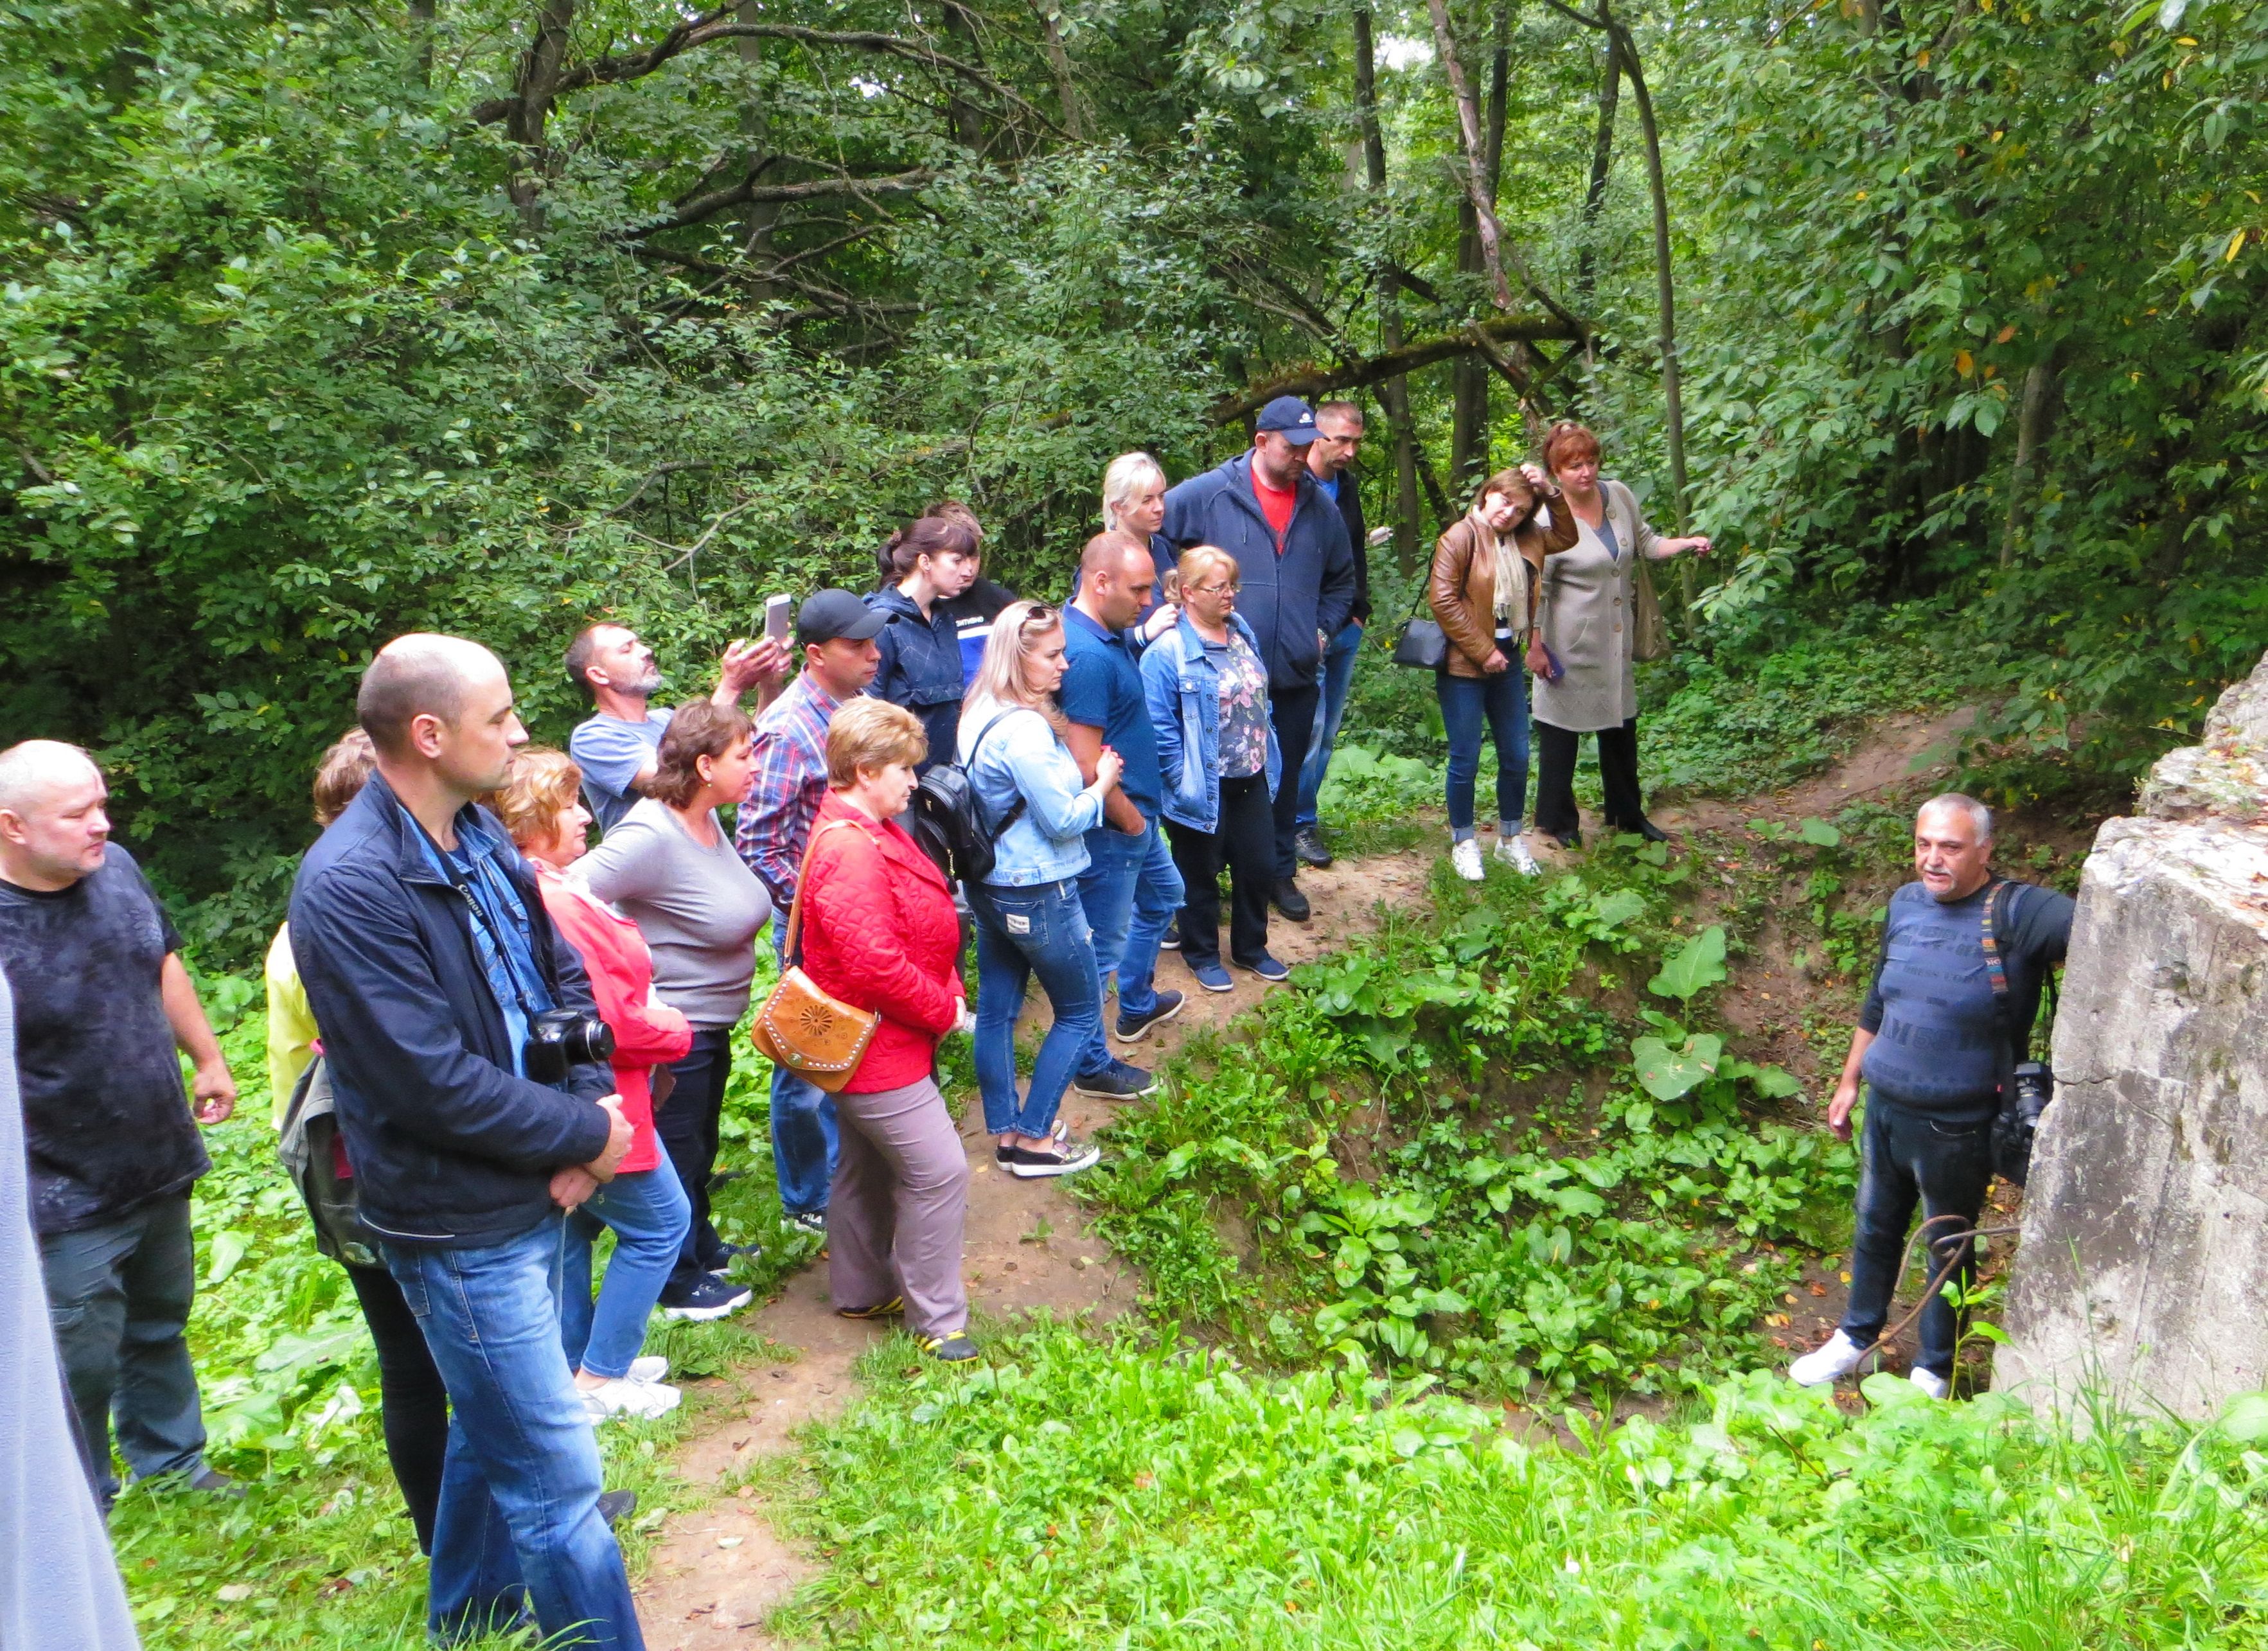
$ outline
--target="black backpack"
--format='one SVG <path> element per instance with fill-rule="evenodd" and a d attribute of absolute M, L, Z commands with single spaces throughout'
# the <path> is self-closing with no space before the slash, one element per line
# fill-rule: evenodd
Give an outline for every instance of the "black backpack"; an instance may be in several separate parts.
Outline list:
<path fill-rule="evenodd" d="M 998 822 L 989 822 L 968 768 L 961 763 L 939 763 L 922 776 L 909 810 L 908 825 L 911 835 L 950 881 L 983 882 L 994 867 L 996 841 L 1023 813 L 1026 804 L 1020 794 Z M 984 725 L 969 748 L 972 760 L 995 726 L 1023 706 L 998 712 Z"/>

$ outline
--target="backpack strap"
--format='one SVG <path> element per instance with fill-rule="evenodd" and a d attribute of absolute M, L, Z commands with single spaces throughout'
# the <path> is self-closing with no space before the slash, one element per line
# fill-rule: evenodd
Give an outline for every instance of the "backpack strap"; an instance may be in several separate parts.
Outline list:
<path fill-rule="evenodd" d="M 1028 711 L 1035 715 L 1042 714 L 1029 706 L 1012 706 L 997 713 L 983 725 L 971 746 L 968 766 L 970 782 L 970 797 L 978 816 L 978 822 L 995 840 L 1022 816 L 1027 802 L 1020 789 L 1013 801 L 997 825 L 990 824 L 985 818 L 985 804 L 975 784 L 974 768 L 985 740 L 1000 723 L 1020 711 Z"/>

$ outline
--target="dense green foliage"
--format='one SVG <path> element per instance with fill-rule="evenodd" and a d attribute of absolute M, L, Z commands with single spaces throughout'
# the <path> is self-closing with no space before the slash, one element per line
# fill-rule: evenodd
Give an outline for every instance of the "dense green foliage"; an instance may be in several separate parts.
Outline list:
<path fill-rule="evenodd" d="M 278 903 L 312 757 L 346 720 L 352 678 L 374 643 L 414 624 L 480 635 L 508 658 L 539 731 L 556 738 L 573 706 L 555 661 L 580 623 L 612 612 L 651 631 L 681 688 L 776 588 L 865 579 L 880 533 L 935 496 L 967 496 L 989 522 L 995 571 L 1035 590 L 1059 590 L 1108 455 L 1146 444 L 1182 475 L 1240 443 L 1212 402 L 1309 360 L 1343 382 L 1389 338 L 1447 338 L 1493 305 L 1451 178 L 1457 129 L 1422 7 L 1378 12 L 1381 183 L 1354 166 L 1356 47 L 1347 15 L 1229 0 L 1084 0 L 1066 9 L 850 4 L 685 14 L 641 0 L 437 0 L 347 11 L 298 2 L 139 8 L 112 0 L 26 0 L 0 35 L 0 739 L 56 733 L 99 749 L 136 841 L 223 955 Z M 2022 790 L 2053 784 L 2066 749 L 2123 773 L 2179 735 L 2268 639 L 2256 498 L 2263 430 L 2258 108 L 2264 18 L 2245 0 L 2114 11 L 2055 0 L 1853 0 L 1840 8 L 1743 0 L 1710 11 L 1630 14 L 1664 133 L 1696 515 L 1718 538 L 1677 681 L 1822 641 L 1870 604 L 1922 597 Z M 1597 34 L 1553 9 L 1460 0 L 1451 17 L 1502 152 L 1496 195 L 1514 261 L 1594 337 L 1579 350 L 1538 299 L 1520 299 L 1528 415 L 1585 411 L 1608 435 L 1610 463 L 1671 514 L 1640 144 L 1624 95 L 1595 212 L 1584 208 L 1602 56 Z M 1407 376 L 1417 546 L 1467 471 L 1524 449 L 1523 411 L 1469 353 Z M 1381 414 L 1368 451 L 1373 519 L 1396 515 L 1395 446 Z"/>
<path fill-rule="evenodd" d="M 1217 1354 L 1042 1328 L 996 1343 L 994 1366 L 960 1380 L 885 1355 L 868 1361 L 873 1398 L 814 1441 L 819 1493 L 806 1526 L 836 1558 L 799 1620 L 836 1646 L 882 1647 L 924 1642 L 1032 1647 L 1587 1647 L 1668 1651 L 1946 1647 L 2260 1647 L 2268 1402 L 2250 1397 L 2213 1427 L 2105 1426 L 2082 1444 L 2002 1400 L 1936 1405 L 1892 1375 L 1868 1378 L 1876 1408 L 1856 1419 L 1770 1375 L 1722 1383 L 1690 1426 L 1633 1420 L 1603 1435 L 1572 1415 L 1572 1447 L 1524 1446 L 1472 1406 L 1342 1373 L 1264 1378 Z"/>

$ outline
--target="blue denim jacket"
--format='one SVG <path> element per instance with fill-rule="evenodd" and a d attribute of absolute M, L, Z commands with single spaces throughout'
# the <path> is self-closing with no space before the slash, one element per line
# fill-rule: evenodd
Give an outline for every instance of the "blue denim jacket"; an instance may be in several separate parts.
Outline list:
<path fill-rule="evenodd" d="M 1169 633 L 1151 645 L 1141 662 L 1144 687 L 1155 731 L 1165 792 L 1162 811 L 1167 819 L 1204 832 L 1218 829 L 1220 794 L 1219 743 L 1220 697 L 1219 673 L 1199 637 L 1185 615 Z M 1271 800 L 1282 780 L 1282 755 L 1271 719 L 1269 729 L 1265 773 Z M 1241 615 L 1230 614 L 1228 623 L 1259 653 L 1255 633 Z"/>
<path fill-rule="evenodd" d="M 986 883 L 992 886 L 1028 887 L 1078 877 L 1090 864 L 1084 834 L 1102 821 L 1102 796 L 1086 785 L 1077 760 L 1043 715 L 1035 710 L 1005 708 L 990 700 L 971 700 L 960 722 L 963 762 L 989 819 L 998 822 L 1021 799 L 1025 808 L 995 840 L 995 866 Z M 982 734 L 982 748 L 970 751 L 967 743 Z"/>
<path fill-rule="evenodd" d="M 894 586 L 887 586 L 865 598 L 868 607 L 887 615 L 889 621 L 876 638 L 881 660 L 868 694 L 909 709 L 922 721 L 930 745 L 921 770 L 952 760 L 957 745 L 957 726 L 964 694 L 957 623 L 943 611 L 943 603 L 932 603 L 932 615 L 925 621 L 916 604 Z"/>

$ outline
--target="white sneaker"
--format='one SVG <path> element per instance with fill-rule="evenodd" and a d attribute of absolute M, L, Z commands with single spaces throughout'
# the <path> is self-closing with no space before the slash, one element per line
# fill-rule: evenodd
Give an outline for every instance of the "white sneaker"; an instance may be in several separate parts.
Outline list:
<path fill-rule="evenodd" d="M 1909 1380 L 1913 1386 L 1928 1398 L 1942 1401 L 1948 1398 L 1949 1392 L 1948 1380 L 1917 1365 L 1910 1371 Z"/>
<path fill-rule="evenodd" d="M 1499 838 L 1492 851 L 1492 858 L 1513 867 L 1521 875 L 1535 876 L 1541 873 L 1541 868 L 1525 843 L 1524 836 L 1516 834 L 1509 837 Z"/>
<path fill-rule="evenodd" d="M 652 1419 L 677 1407 L 681 1397 L 679 1389 L 657 1382 L 641 1382 L 624 1378 L 610 1379 L 598 1388 L 580 1390 L 585 1407 L 593 1425 L 615 1416 L 626 1415 L 639 1419 Z"/>
<path fill-rule="evenodd" d="M 1825 1345 L 1795 1360 L 1787 1371 L 1791 1381 L 1800 1386 L 1810 1387 L 1830 1382 L 1853 1371 L 1868 1352 L 1838 1329 Z"/>
<path fill-rule="evenodd" d="M 630 1367 L 625 1379 L 636 1383 L 646 1384 L 659 1382 L 668 1372 L 668 1361 L 664 1356 L 652 1355 L 634 1359 Z"/>
<path fill-rule="evenodd" d="M 1468 838 L 1453 844 L 1451 859 L 1454 870 L 1460 878 L 1470 882 L 1482 882 L 1485 877 L 1480 846 L 1476 839 Z"/>

